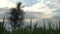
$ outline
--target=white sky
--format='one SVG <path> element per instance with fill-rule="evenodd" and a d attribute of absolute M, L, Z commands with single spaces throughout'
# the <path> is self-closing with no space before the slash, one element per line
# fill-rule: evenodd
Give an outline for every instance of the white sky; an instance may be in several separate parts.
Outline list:
<path fill-rule="evenodd" d="M 53 14 L 52 11 L 54 11 L 58 9 L 60 9 L 60 3 L 59 5 L 60 1 L 58 0 L 35 0 L 37 2 L 34 2 L 36 4 L 31 5 L 33 4 L 30 3 L 34 3 L 32 2 L 31 1 L 35 1 L 33 0 L 30 1 L 29 3 L 29 0 L 0 0 L 0 8 L 3 8 L 8 7 L 9 8 L 16 7 L 16 3 L 20 1 L 21 2 L 25 5 L 27 6 L 23 8 L 24 11 L 35 12 L 43 12 L 45 14 Z M 28 5 L 30 4 L 31 6 Z M 28 2 L 29 4 L 27 4 Z M 24 1 L 25 1 L 25 2 L 24 3 Z"/>
<path fill-rule="evenodd" d="M 4 8 L 7 7 L 12 8 L 10 7 L 15 7 L 15 3 L 13 3 L 8 0 L 0 0 L 0 8 Z"/>

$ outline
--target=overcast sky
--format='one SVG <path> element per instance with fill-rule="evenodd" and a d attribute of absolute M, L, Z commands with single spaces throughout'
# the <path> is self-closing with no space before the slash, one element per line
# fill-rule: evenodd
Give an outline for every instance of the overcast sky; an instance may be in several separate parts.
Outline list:
<path fill-rule="evenodd" d="M 59 5 L 60 1 L 60 0 L 0 0 L 0 8 L 4 8 L 8 7 L 9 8 L 16 7 L 16 3 L 21 2 L 22 2 L 23 6 L 24 5 L 26 6 L 22 9 L 25 11 L 34 12 L 43 12 L 45 14 L 56 14 L 60 13 L 60 3 Z"/>

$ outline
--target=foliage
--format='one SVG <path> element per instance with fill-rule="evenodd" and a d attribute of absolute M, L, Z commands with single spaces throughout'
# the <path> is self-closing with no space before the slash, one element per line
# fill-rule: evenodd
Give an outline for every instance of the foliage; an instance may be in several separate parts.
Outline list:
<path fill-rule="evenodd" d="M 12 29 L 15 28 L 13 29 L 17 29 L 17 26 L 19 29 L 22 24 L 24 17 L 24 13 L 22 9 L 21 11 L 21 3 L 20 2 L 18 3 L 16 8 L 12 8 L 11 13 L 10 12 L 11 16 L 9 17 L 9 21 L 10 20 L 12 25 Z"/>
<path fill-rule="evenodd" d="M 48 23 L 49 27 L 49 29 L 46 29 L 45 24 L 45 20 L 43 20 L 44 22 L 44 28 L 40 27 L 37 28 L 38 22 L 36 22 L 36 25 L 35 23 L 34 28 L 32 28 L 32 20 L 30 20 L 30 26 L 29 26 L 26 28 L 27 27 L 23 28 L 19 29 L 21 30 L 13 31 L 13 34 L 60 34 L 60 29 L 59 31 L 60 25 L 59 28 L 54 29 L 54 26 L 52 29 L 51 23 L 52 25 L 51 21 L 47 21 L 50 23 Z M 2 33 L 6 34 L 10 34 L 12 33 L 5 30 L 6 31 Z M 59 21 L 59 23 L 60 23 L 60 22 Z M 58 27 L 58 26 L 57 25 L 57 27 Z"/>

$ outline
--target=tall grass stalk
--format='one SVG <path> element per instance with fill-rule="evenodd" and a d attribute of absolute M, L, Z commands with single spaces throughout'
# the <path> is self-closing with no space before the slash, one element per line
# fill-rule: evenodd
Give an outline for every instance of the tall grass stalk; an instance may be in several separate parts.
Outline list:
<path fill-rule="evenodd" d="M 32 18 L 30 21 L 30 34 L 32 34 Z"/>

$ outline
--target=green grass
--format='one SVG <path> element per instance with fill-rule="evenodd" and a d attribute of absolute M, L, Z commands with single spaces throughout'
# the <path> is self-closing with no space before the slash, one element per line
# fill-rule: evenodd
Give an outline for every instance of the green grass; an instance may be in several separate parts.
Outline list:
<path fill-rule="evenodd" d="M 28 26 L 27 28 L 26 27 L 25 28 L 22 28 L 16 31 L 14 31 L 12 33 L 5 30 L 4 28 L 0 27 L 0 30 L 1 28 L 3 29 L 3 32 L 2 32 L 3 34 L 60 34 L 60 21 L 59 21 L 59 29 L 58 26 L 56 26 L 56 29 L 54 29 L 54 27 L 53 28 L 51 27 L 51 21 L 50 20 L 48 24 L 49 25 L 49 29 L 47 29 L 45 28 L 45 21 L 43 20 L 44 23 L 44 28 L 41 27 L 37 28 L 38 22 L 36 22 L 36 24 L 34 25 L 34 28 L 32 28 L 32 20 L 30 20 L 30 26 Z M 58 24 L 55 24 L 58 25 Z M 0 32 L 1 33 L 1 32 Z"/>

